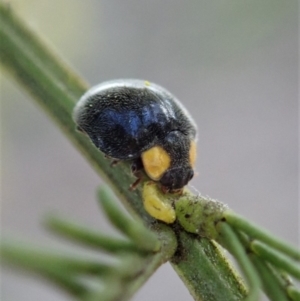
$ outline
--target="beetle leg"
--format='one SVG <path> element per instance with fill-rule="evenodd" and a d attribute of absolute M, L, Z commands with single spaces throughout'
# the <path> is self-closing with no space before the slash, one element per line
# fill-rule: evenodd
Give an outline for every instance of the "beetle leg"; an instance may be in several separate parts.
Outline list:
<path fill-rule="evenodd" d="M 140 158 L 133 160 L 131 167 L 132 174 L 136 177 L 137 177 L 136 181 L 130 185 L 129 190 L 133 191 L 134 190 L 136 189 L 143 177 L 143 173 L 142 172 L 143 168 L 143 164 L 141 158 Z"/>
<path fill-rule="evenodd" d="M 113 159 L 110 164 L 111 167 L 114 167 L 121 161 L 117 159 Z"/>
<path fill-rule="evenodd" d="M 82 128 L 80 126 L 76 126 L 76 130 L 79 132 L 86 134 Z"/>
<path fill-rule="evenodd" d="M 129 187 L 130 192 L 131 191 L 134 191 L 137 187 L 141 181 L 142 179 L 142 174 L 140 174 L 140 175 L 136 180 L 136 181 L 132 183 Z"/>

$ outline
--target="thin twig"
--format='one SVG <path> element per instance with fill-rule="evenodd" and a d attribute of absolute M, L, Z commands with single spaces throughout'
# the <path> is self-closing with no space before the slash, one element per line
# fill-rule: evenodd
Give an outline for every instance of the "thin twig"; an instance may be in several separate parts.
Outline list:
<path fill-rule="evenodd" d="M 297 278 L 298 279 L 300 279 L 300 267 L 298 263 L 291 259 L 287 256 L 277 251 L 272 249 L 268 246 L 256 240 L 255 240 L 250 243 L 250 249 L 261 258 L 282 270 Z"/>
<path fill-rule="evenodd" d="M 267 264 L 262 260 L 253 254 L 251 254 L 250 257 L 260 277 L 264 290 L 264 291 L 269 298 L 273 301 L 289 301 L 284 287 L 281 285 L 279 281 L 272 272 Z"/>
<path fill-rule="evenodd" d="M 236 229 L 240 230 L 246 233 L 249 237 L 253 239 L 257 239 L 274 248 L 282 252 L 296 260 L 300 260 L 300 254 L 299 250 L 295 247 L 288 244 L 267 231 L 262 229 L 259 227 L 248 221 L 244 218 L 229 210 L 224 213 L 224 217 L 229 224 Z"/>
<path fill-rule="evenodd" d="M 237 261 L 245 276 L 248 281 L 249 287 L 249 293 L 245 300 L 250 301 L 254 301 L 258 300 L 260 283 L 259 277 L 257 273 L 254 269 L 250 261 L 242 244 L 239 240 L 238 237 L 232 229 L 228 224 L 224 222 L 220 222 L 218 226 L 220 234 L 219 240 L 229 251 L 233 255 Z"/>
<path fill-rule="evenodd" d="M 53 217 L 49 217 L 46 224 L 49 229 L 57 234 L 70 239 L 78 243 L 84 244 L 86 246 L 110 253 L 125 253 L 140 252 L 140 250 L 134 243 L 124 239 L 118 239 L 99 233 L 99 231 L 89 229 L 83 226 L 79 226 L 77 223 L 68 221 L 64 218 Z"/>

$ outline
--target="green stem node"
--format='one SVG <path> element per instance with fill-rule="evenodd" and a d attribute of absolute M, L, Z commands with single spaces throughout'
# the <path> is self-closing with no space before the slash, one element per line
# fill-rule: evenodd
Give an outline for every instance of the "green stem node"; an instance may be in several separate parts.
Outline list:
<path fill-rule="evenodd" d="M 227 208 L 227 206 L 220 202 L 209 198 L 204 198 L 200 196 L 196 197 L 188 193 L 181 197 L 175 202 L 175 206 L 176 216 L 178 221 L 183 228 L 188 232 L 196 234 L 202 237 L 205 237 L 211 239 L 216 239 L 219 235 L 216 228 L 216 224 L 223 218 L 223 213 Z"/>

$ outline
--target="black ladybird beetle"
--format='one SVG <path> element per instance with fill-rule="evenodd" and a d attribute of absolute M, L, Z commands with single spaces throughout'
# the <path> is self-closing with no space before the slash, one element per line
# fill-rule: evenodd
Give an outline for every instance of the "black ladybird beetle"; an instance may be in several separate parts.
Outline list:
<path fill-rule="evenodd" d="M 155 84 L 140 80 L 129 80 L 116 80 L 102 83 L 90 89 L 81 97 L 74 110 L 74 119 L 80 130 L 88 135 L 97 148 L 109 157 L 119 160 L 132 160 L 135 172 L 137 168 L 144 168 L 145 172 L 152 180 L 160 182 L 163 191 L 175 192 L 180 191 L 192 178 L 194 174 L 193 169 L 196 157 L 196 126 L 193 120 L 181 103 L 167 90 Z"/>

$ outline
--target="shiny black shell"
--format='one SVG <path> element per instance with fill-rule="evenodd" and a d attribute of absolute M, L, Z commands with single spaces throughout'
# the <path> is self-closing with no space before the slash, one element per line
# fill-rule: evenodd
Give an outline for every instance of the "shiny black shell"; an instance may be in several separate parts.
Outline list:
<path fill-rule="evenodd" d="M 95 145 L 104 153 L 113 158 L 125 160 L 137 158 L 141 155 L 141 153 L 155 145 L 164 145 L 164 139 L 168 133 L 175 131 L 179 131 L 185 134 L 189 141 L 196 138 L 196 127 L 192 119 L 176 98 L 163 88 L 157 85 L 140 80 L 117 80 L 103 83 L 91 89 L 85 94 L 81 98 L 76 107 L 74 113 L 74 118 L 80 129 L 86 132 Z"/>
<path fill-rule="evenodd" d="M 88 135 L 97 148 L 111 158 L 122 160 L 139 160 L 144 152 L 155 146 L 160 146 L 172 161 L 158 180 L 167 191 L 174 191 L 180 189 L 188 183 L 193 176 L 193 167 L 190 161 L 191 142 L 196 140 L 196 126 L 193 120 L 179 101 L 169 92 L 158 85 L 141 80 L 116 80 L 100 84 L 90 89 L 81 97 L 74 110 L 74 119 L 79 129 Z"/>

